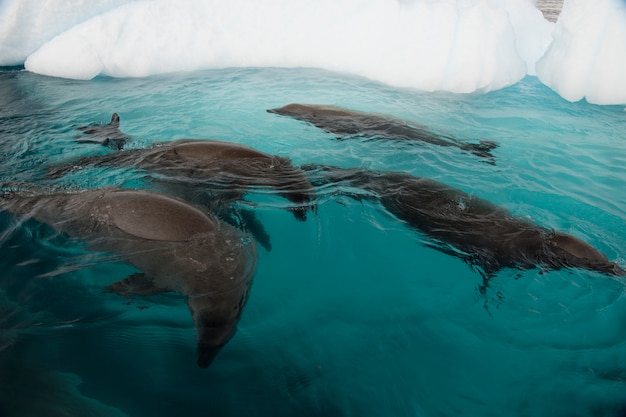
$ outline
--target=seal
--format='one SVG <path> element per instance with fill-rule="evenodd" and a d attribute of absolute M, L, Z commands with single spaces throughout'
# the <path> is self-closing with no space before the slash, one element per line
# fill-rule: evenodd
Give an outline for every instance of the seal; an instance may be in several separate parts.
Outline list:
<path fill-rule="evenodd" d="M 579 268 L 616 276 L 626 276 L 626 271 L 592 246 L 572 235 L 542 227 L 526 219 L 514 216 L 507 210 L 494 204 L 432 179 L 415 177 L 403 172 L 385 172 L 362 169 L 348 169 L 319 165 L 306 165 L 302 167 L 310 173 L 312 183 L 317 186 L 328 184 L 341 184 L 337 192 L 359 200 L 366 199 L 380 202 L 385 209 L 412 228 L 431 238 L 433 247 L 444 252 L 461 258 L 471 265 L 478 266 L 486 282 L 502 268 L 530 269 L 540 266 L 546 269 Z M 349 186 L 366 192 L 349 191 Z"/>
<path fill-rule="evenodd" d="M 32 218 L 70 236 L 83 240 L 90 250 L 110 252 L 141 271 L 107 287 L 107 290 L 122 295 L 149 295 L 170 291 L 181 293 L 185 296 L 195 324 L 197 344 L 197 365 L 204 368 L 209 366 L 222 347 L 232 338 L 248 296 L 256 265 L 256 244 L 247 234 L 182 201 L 153 192 L 125 189 L 99 189 L 74 192 L 34 193 L 25 189 L 5 193 L 0 199 L 0 208 L 22 218 Z"/>
<path fill-rule="evenodd" d="M 107 166 L 138 168 L 159 176 L 153 180 L 170 193 L 200 204 L 211 204 L 216 195 L 221 202 L 239 200 L 250 187 L 272 188 L 296 206 L 288 208 L 298 220 L 306 220 L 307 209 L 315 209 L 309 204 L 313 199 L 314 191 L 304 172 L 293 165 L 288 158 L 267 154 L 250 147 L 234 143 L 211 140 L 196 140 L 184 139 L 175 141 L 160 143 L 149 149 L 132 149 L 107 155 L 86 157 L 60 166 L 51 167 L 46 175 L 50 178 L 57 178 L 70 172 L 90 165 L 98 167 Z M 199 191 L 202 191 L 211 198 L 202 199 Z"/>
<path fill-rule="evenodd" d="M 78 143 L 91 143 L 98 144 L 117 150 L 121 150 L 130 138 L 130 136 L 122 132 L 119 128 L 120 122 L 120 118 L 117 113 L 113 113 L 109 124 L 105 125 L 100 125 L 80 126 L 75 129 L 81 131 L 86 135 L 93 137 L 95 139 L 81 139 L 75 141 Z"/>
<path fill-rule="evenodd" d="M 392 140 L 422 142 L 434 145 L 448 147 L 455 147 L 486 159 L 493 165 L 495 158 L 490 151 L 497 147 L 497 143 L 490 141 L 481 141 L 477 143 L 467 143 L 450 136 L 439 134 L 429 130 L 424 126 L 408 121 L 396 119 L 388 116 L 357 111 L 329 105 L 301 104 L 293 103 L 279 108 L 266 110 L 270 113 L 291 117 L 311 124 L 327 132 L 339 135 L 339 139 L 347 137 L 361 137 Z"/>

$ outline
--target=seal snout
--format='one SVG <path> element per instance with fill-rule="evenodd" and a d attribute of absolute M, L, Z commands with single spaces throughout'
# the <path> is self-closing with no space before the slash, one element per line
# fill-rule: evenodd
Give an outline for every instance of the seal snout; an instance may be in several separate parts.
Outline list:
<path fill-rule="evenodd" d="M 236 326 L 238 319 L 238 315 L 230 320 L 225 320 L 220 311 L 205 311 L 199 315 L 194 313 L 192 309 L 192 315 L 196 324 L 197 350 L 197 365 L 201 368 L 206 368 L 211 365 L 223 346 L 225 346 L 233 336 L 236 330 Z M 219 301 L 214 299 L 211 302 L 216 303 Z M 230 313 L 235 310 L 229 308 Z"/>
<path fill-rule="evenodd" d="M 309 106 L 293 103 L 277 108 L 269 109 L 265 110 L 270 113 L 281 115 L 295 116 L 301 114 L 299 115 L 310 112 Z"/>
<path fill-rule="evenodd" d="M 215 346 L 205 345 L 199 344 L 197 351 L 197 363 L 198 367 L 203 368 L 207 368 L 210 366 L 221 349 L 222 346 Z"/>
<path fill-rule="evenodd" d="M 625 270 L 615 263 L 610 263 L 612 264 L 609 272 L 607 273 L 620 277 L 626 277 L 626 270 Z"/>

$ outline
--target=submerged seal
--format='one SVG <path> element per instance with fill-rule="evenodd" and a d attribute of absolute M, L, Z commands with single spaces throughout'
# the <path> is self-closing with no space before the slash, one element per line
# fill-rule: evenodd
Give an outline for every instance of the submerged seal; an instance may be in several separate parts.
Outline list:
<path fill-rule="evenodd" d="M 160 184 L 169 191 L 188 200 L 198 195 L 200 190 L 205 190 L 212 194 L 216 194 L 222 200 L 237 200 L 251 187 L 270 187 L 297 206 L 289 208 L 298 220 L 305 220 L 307 211 L 313 198 L 314 190 L 303 171 L 293 165 L 288 158 L 267 154 L 240 144 L 211 140 L 178 140 L 158 144 L 148 149 L 134 149 L 103 156 L 91 156 L 57 167 L 52 167 L 48 172 L 48 177 L 55 178 L 82 167 L 89 166 L 118 166 L 139 168 L 160 175 Z"/>
<path fill-rule="evenodd" d="M 360 169 L 345 169 L 327 166 L 307 165 L 302 168 L 309 171 L 314 185 L 342 184 L 363 190 L 368 193 L 349 192 L 344 187 L 339 191 L 355 199 L 369 199 L 378 201 L 391 213 L 414 229 L 433 239 L 435 248 L 462 258 L 468 263 L 481 267 L 486 281 L 502 268 L 509 267 L 528 269 L 540 266 L 547 269 L 580 268 L 618 276 L 626 276 L 626 271 L 589 244 L 571 235 L 542 227 L 526 219 L 514 216 L 502 207 L 431 179 L 415 177 L 403 172 L 383 172 Z"/>
<path fill-rule="evenodd" d="M 112 252 L 141 271 L 106 288 L 120 295 L 136 294 L 149 295 L 167 291 L 179 292 L 185 296 L 195 324 L 197 343 L 197 362 L 199 367 L 208 367 L 219 351 L 232 338 L 248 296 L 256 265 L 256 247 L 254 241 L 241 231 L 182 201 L 153 192 L 118 189 L 102 189 L 87 191 L 44 194 L 21 191 L 4 194 L 0 199 L 0 208 L 22 218 L 33 218 L 52 227 L 56 230 L 85 241 L 90 250 Z"/>
<path fill-rule="evenodd" d="M 498 146 L 494 141 L 481 141 L 477 143 L 467 143 L 446 135 L 438 134 L 429 130 L 423 126 L 410 122 L 396 119 L 387 116 L 356 111 L 333 106 L 325 105 L 302 104 L 292 103 L 279 108 L 266 110 L 267 112 L 291 117 L 311 124 L 326 131 L 343 137 L 348 136 L 354 136 L 423 142 L 440 146 L 455 147 L 481 157 L 486 158 L 493 164 L 494 156 L 489 152 Z"/>
<path fill-rule="evenodd" d="M 98 144 L 112 148 L 120 151 L 131 137 L 119 130 L 120 119 L 118 113 L 113 113 L 109 124 L 103 125 L 80 126 L 75 129 L 81 131 L 86 135 L 93 137 L 95 139 L 81 139 L 75 141 L 78 143 L 91 143 Z"/>

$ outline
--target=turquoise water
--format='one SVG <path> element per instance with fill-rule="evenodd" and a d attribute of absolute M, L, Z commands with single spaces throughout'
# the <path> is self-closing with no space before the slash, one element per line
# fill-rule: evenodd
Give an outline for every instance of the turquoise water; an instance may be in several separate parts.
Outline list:
<path fill-rule="evenodd" d="M 626 303 L 623 280 L 581 270 L 543 271 L 502 270 L 483 294 L 478 290 L 483 278 L 460 260 L 423 245 L 429 242 L 374 203 L 359 202 L 321 192 L 317 214 L 300 223 L 284 208 L 288 202 L 263 191 L 247 196 L 272 238 L 272 251 L 260 249 L 255 281 L 237 333 L 209 369 L 196 368 L 193 324 L 183 298 L 176 293 L 128 300 L 101 290 L 135 270 L 85 251 L 79 244 L 31 221 L 19 224 L 5 212 L 0 217 L 0 416 L 7 416 L 521 416 L 616 416 L 626 413 Z M 291 157 L 295 164 L 318 163 L 383 170 L 400 170 L 435 179 L 504 206 L 516 214 L 581 238 L 624 266 L 626 262 L 626 141 L 626 114 L 623 107 L 568 103 L 530 76 L 511 88 L 482 95 L 464 95 L 397 89 L 356 77 L 308 69 L 239 69 L 206 71 L 136 79 L 101 78 L 88 82 L 61 80 L 8 69 L 0 72 L 0 168 L 4 181 L 36 182 L 42 185 L 90 187 L 103 186 L 148 187 L 141 172 L 118 169 L 86 169 L 53 183 L 42 180 L 45 165 L 95 153 L 106 153 L 106 148 L 75 144 L 76 126 L 109 119 L 113 111 L 121 115 L 121 130 L 133 136 L 131 147 L 144 148 L 155 142 L 184 138 L 218 139 L 245 144 L 269 153 Z M 291 102 L 330 104 L 393 115 L 466 140 L 498 141 L 495 166 L 456 149 L 364 140 L 339 141 L 311 125 L 264 112 Z"/>

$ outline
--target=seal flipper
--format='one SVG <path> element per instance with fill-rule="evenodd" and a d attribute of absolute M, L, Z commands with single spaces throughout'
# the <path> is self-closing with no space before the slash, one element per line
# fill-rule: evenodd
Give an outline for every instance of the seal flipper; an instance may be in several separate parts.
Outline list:
<path fill-rule="evenodd" d="M 153 279 L 142 273 L 134 273 L 122 280 L 110 285 L 104 288 L 106 291 L 113 292 L 119 295 L 127 297 L 132 294 L 146 296 L 171 291 L 168 289 L 159 287 L 155 285 Z"/>
<path fill-rule="evenodd" d="M 266 251 L 270 252 L 272 248 L 271 238 L 264 226 L 258 219 L 254 211 L 242 209 L 225 209 L 220 211 L 219 217 L 227 223 L 244 231 L 251 233 L 255 239 Z"/>
<path fill-rule="evenodd" d="M 118 150 L 118 151 L 123 149 L 126 142 L 126 138 L 118 138 L 114 139 L 106 138 L 104 140 L 100 141 L 83 139 L 79 139 L 75 140 L 75 143 L 84 144 L 97 144 L 106 147 L 108 147 L 114 150 Z"/>
<path fill-rule="evenodd" d="M 264 249 L 270 252 L 272 248 L 271 240 L 270 236 L 265 228 L 254 212 L 255 211 L 249 210 L 240 210 L 240 215 L 242 222 L 244 230 L 248 231 L 254 236 L 258 243 L 262 245 Z"/>

